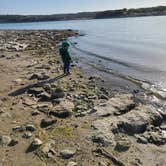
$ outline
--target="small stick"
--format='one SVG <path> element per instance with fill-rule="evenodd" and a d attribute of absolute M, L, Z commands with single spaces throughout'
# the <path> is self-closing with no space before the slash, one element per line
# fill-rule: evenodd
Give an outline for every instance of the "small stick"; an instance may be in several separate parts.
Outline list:
<path fill-rule="evenodd" d="M 115 164 L 119 166 L 126 166 L 126 165 L 111 153 L 106 151 L 103 147 L 102 149 L 100 148 L 97 149 L 93 151 L 97 153 L 98 153 L 105 157 L 109 159 Z"/>

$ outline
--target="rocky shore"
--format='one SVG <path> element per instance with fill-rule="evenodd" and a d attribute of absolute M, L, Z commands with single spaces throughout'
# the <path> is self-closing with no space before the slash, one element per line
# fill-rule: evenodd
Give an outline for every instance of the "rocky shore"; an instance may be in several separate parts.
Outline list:
<path fill-rule="evenodd" d="M 145 95 L 137 89 L 133 92 L 124 92 L 105 87 L 103 78 L 85 75 L 79 67 L 77 60 L 72 65 L 72 74 L 68 76 L 63 75 L 61 61 L 58 51 L 60 42 L 71 36 L 78 36 L 78 33 L 71 30 L 55 31 L 56 30 L 46 31 L 16 31 L 0 31 L 0 124 L 0 166 L 27 166 L 31 165 L 36 166 L 54 165 L 59 166 L 139 166 L 165 166 L 166 160 L 166 113 L 155 107 L 153 103 L 146 102 Z"/>

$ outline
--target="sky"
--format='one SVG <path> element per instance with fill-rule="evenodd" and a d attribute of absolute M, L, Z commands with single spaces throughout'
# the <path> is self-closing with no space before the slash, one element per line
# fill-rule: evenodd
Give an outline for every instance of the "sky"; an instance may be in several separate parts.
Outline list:
<path fill-rule="evenodd" d="M 165 5 L 166 7 L 166 0 L 0 0 L 0 14 L 19 14 L 23 15 L 32 14 L 46 14 L 67 13 L 72 13 L 88 11 L 98 11 L 115 9 L 126 8 L 130 8 L 149 7 L 154 6 Z"/>

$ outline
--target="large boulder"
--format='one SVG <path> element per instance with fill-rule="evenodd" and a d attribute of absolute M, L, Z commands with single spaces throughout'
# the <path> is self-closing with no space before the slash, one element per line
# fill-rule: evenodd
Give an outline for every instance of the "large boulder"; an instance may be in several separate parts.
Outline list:
<path fill-rule="evenodd" d="M 124 131 L 130 134 L 134 134 L 141 133 L 145 132 L 148 125 L 152 124 L 158 126 L 162 123 L 163 119 L 163 117 L 157 112 L 155 108 L 151 106 L 141 105 L 132 110 L 132 112 L 126 114 L 122 117 L 119 118 L 121 121 L 118 122 L 118 127 L 124 129 Z"/>

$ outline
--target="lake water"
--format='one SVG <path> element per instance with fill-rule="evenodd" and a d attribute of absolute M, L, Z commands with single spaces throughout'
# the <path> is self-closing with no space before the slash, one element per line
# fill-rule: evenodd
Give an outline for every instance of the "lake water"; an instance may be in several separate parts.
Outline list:
<path fill-rule="evenodd" d="M 141 82 L 143 87 L 151 90 L 156 93 L 159 92 L 163 96 L 165 96 L 166 86 L 166 16 L 160 16 L 156 17 L 148 17 L 126 18 L 112 19 L 90 20 L 68 21 L 43 22 L 31 23 L 16 23 L 0 24 L 0 29 L 72 29 L 77 30 L 86 35 L 76 38 L 71 38 L 70 41 L 79 43 L 76 45 L 73 44 L 71 50 L 74 55 L 86 60 L 90 63 L 95 65 L 106 72 L 112 72 L 116 74 L 127 78 L 131 78 L 135 81 Z"/>

